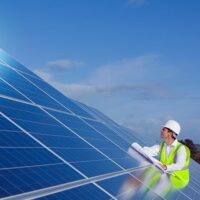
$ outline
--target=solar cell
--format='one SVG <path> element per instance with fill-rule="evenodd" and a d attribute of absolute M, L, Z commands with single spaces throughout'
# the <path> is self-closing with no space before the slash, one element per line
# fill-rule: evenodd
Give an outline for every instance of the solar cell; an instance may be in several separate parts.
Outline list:
<path fill-rule="evenodd" d="M 104 192 L 98 188 L 91 184 L 89 184 L 84 186 L 78 187 L 73 189 L 58 193 L 51 195 L 45 196 L 47 197 L 38 198 L 38 200 L 56 200 L 54 199 L 61 200 L 70 200 L 74 199 L 83 200 L 87 199 L 88 200 L 101 200 L 106 199 L 104 200 L 109 200 L 112 198 Z"/>
<path fill-rule="evenodd" d="M 24 100 L 26 101 L 27 99 L 21 95 L 21 94 L 16 91 L 10 86 L 4 82 L 4 81 L 0 79 L 0 92 L 1 90 L 0 95 L 2 96 L 6 96 L 19 99 Z"/>
<path fill-rule="evenodd" d="M 30 105 L 23 105 L 23 103 L 13 101 L 9 100 L 1 99 L 2 104 L 0 106 L 2 112 L 15 121 L 14 122 L 36 138 L 41 141 L 59 155 L 75 166 L 87 175 L 89 176 L 93 175 L 97 175 L 103 173 L 107 173 L 112 171 L 116 171 L 120 169 L 117 165 L 89 145 L 78 136 L 78 134 L 75 134 L 67 128 L 55 120 L 50 116 L 37 107 Z M 63 142 L 63 137 L 66 137 L 68 141 L 65 145 Z M 54 138 L 55 142 L 52 146 L 52 135 Z M 107 163 L 107 168 L 103 167 L 105 163 Z M 71 146 L 67 146 L 68 143 Z"/>
<path fill-rule="evenodd" d="M 4 50 L 0 49 L 0 59 L 1 63 L 2 63 L 6 64 L 15 69 L 18 70 L 23 73 L 26 73 L 32 76 L 37 77 L 37 75 L 36 75 L 20 63 L 15 59 L 5 52 Z"/>
<path fill-rule="evenodd" d="M 112 195 L 121 200 L 129 200 L 148 199 L 154 199 L 159 200 L 163 199 L 163 198 L 150 190 L 144 184 L 134 177 L 130 175 L 124 175 L 98 182 L 98 184 L 111 193 Z M 139 185 L 144 187 L 140 187 L 142 188 L 136 187 Z"/>
<path fill-rule="evenodd" d="M 193 196 L 199 196 L 198 191 L 195 191 L 193 187 L 190 182 L 185 188 L 180 190 L 174 189 L 174 188 L 171 183 L 168 176 L 166 174 L 162 176 L 160 176 L 160 173 L 156 170 L 152 168 L 148 168 L 146 169 L 138 169 L 131 173 L 131 174 L 147 186 L 155 193 L 162 197 L 162 198 L 171 200 L 176 199 L 189 199 Z M 152 181 L 156 176 L 159 177 L 156 181 Z M 138 190 L 142 187 L 140 186 L 139 185 Z"/>
<path fill-rule="evenodd" d="M 22 75 L 29 80 L 35 85 L 47 94 L 49 95 L 58 102 L 64 107 L 67 108 L 68 112 L 72 113 L 72 112 L 83 117 L 90 118 L 95 118 L 88 112 L 87 112 L 79 106 L 74 102 L 65 96 L 57 90 L 52 87 L 52 86 L 45 82 L 41 79 L 37 79 L 37 78 L 26 75 Z"/>
<path fill-rule="evenodd" d="M 51 98 L 45 93 L 38 88 L 34 86 L 31 82 L 25 79 L 17 72 L 12 69 L 7 67 L 3 65 L 1 65 L 1 69 L 0 73 L 1 79 L 5 81 L 10 85 L 12 86 L 14 90 L 21 94 L 23 96 L 28 100 L 40 105 L 56 109 L 64 110 L 65 111 L 69 111 L 66 109 L 54 100 Z"/>
<path fill-rule="evenodd" d="M 84 140 L 88 142 L 88 143 L 92 145 L 92 148 L 96 148 L 98 150 L 104 155 L 105 155 L 118 164 L 122 167 L 125 168 L 131 168 L 138 165 L 138 162 L 134 161 L 127 153 L 127 148 L 128 150 L 129 145 L 127 145 L 123 148 L 120 147 L 117 143 L 113 142 L 114 137 L 116 138 L 117 136 L 118 141 L 121 140 L 120 144 L 122 144 L 122 139 L 112 132 L 109 132 L 107 135 L 105 132 L 101 132 L 96 129 L 96 126 L 94 129 L 93 123 L 98 123 L 98 125 L 103 126 L 105 126 L 103 124 L 90 120 L 91 121 L 85 119 L 83 120 L 74 116 L 67 116 L 67 114 L 60 113 L 53 111 L 52 110 L 51 114 L 59 120 L 76 133 Z"/>
<path fill-rule="evenodd" d="M 99 121 L 105 124 L 105 126 L 106 126 L 112 130 L 124 140 L 130 145 L 131 145 L 132 141 L 142 142 L 143 145 L 143 139 L 138 137 L 136 132 L 135 132 L 132 130 L 128 130 L 127 128 L 120 126 L 115 122 L 96 109 L 92 107 L 88 106 L 77 101 L 76 101 L 80 106 L 89 112 L 99 120 L 97 121 Z"/>
<path fill-rule="evenodd" d="M 51 186 L 63 183 L 67 181 L 72 181 L 83 178 L 81 175 L 61 161 L 60 159 L 53 155 L 45 148 L 31 138 L 19 129 L 6 118 L 1 113 L 0 118 L 0 157 L 1 161 L 0 166 L 0 197 L 15 195 L 24 192 L 26 192 Z"/>
<path fill-rule="evenodd" d="M 106 126 L 105 124 L 94 121 L 90 121 L 86 120 L 87 122 L 97 130 L 100 132 L 108 138 L 114 142 L 119 146 L 126 151 L 127 151 L 127 150 L 130 146 L 130 144 L 125 141 L 124 138 L 120 137 L 122 136 L 117 133 L 119 132 L 116 132 Z"/>

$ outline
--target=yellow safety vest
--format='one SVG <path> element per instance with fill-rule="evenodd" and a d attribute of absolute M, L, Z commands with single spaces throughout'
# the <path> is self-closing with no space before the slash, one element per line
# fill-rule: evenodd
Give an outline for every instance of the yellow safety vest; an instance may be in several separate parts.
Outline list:
<path fill-rule="evenodd" d="M 177 141 L 177 145 L 172 149 L 167 159 L 166 156 L 166 145 L 164 145 L 164 142 L 160 143 L 160 162 L 165 165 L 170 165 L 176 163 L 176 158 L 179 153 L 182 146 L 184 146 L 186 150 L 186 161 L 183 169 L 179 171 L 173 171 L 171 176 L 170 174 L 170 179 L 172 184 L 175 189 L 180 189 L 185 187 L 189 182 L 190 177 L 189 176 L 189 170 L 188 168 L 190 160 L 190 151 L 188 147 L 184 145 Z"/>

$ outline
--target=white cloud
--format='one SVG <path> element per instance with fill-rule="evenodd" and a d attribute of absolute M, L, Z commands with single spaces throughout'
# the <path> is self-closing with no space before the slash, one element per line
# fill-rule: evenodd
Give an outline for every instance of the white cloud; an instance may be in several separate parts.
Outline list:
<path fill-rule="evenodd" d="M 115 85 L 111 86 L 105 85 L 94 85 L 74 84 L 63 84 L 58 82 L 52 81 L 51 80 L 51 84 L 59 90 L 66 95 L 78 100 L 78 99 L 87 98 L 89 99 L 92 95 L 95 96 L 101 96 L 105 98 L 106 95 L 113 95 L 113 97 L 121 98 L 119 97 L 122 96 L 129 96 L 129 98 L 133 98 L 138 100 L 161 99 L 171 98 L 170 91 L 169 93 L 168 89 L 160 86 L 134 85 Z"/>
<path fill-rule="evenodd" d="M 83 62 L 73 60 L 65 59 L 59 59 L 61 60 L 50 61 L 46 64 L 45 68 L 48 70 L 59 70 L 63 71 L 68 70 L 72 68 L 77 67 L 83 66 L 86 64 Z"/>
<path fill-rule="evenodd" d="M 120 84 L 130 84 L 140 82 L 141 84 L 141 80 L 142 78 L 145 83 L 145 81 L 144 77 L 148 78 L 149 74 L 153 74 L 151 73 L 156 70 L 156 67 L 159 71 L 158 67 L 160 67 L 159 58 L 161 57 L 158 55 L 150 55 L 148 56 L 142 56 L 135 58 L 123 59 L 114 63 L 108 64 L 98 67 L 98 69 L 94 71 L 90 78 L 88 80 L 89 83 L 101 84 L 102 83 L 109 85 Z"/>
<path fill-rule="evenodd" d="M 162 86 L 162 84 L 157 85 L 156 80 L 155 83 L 150 79 L 154 76 L 155 77 L 155 73 L 159 73 L 159 75 L 165 74 L 165 70 L 161 65 L 159 60 L 161 56 L 157 55 L 151 55 L 147 56 L 142 56 L 135 58 L 125 59 L 98 67 L 83 80 L 79 80 L 79 83 L 65 84 L 61 81 L 55 81 L 55 73 L 52 71 L 47 71 L 46 68 L 34 71 L 40 76 L 65 94 L 75 99 L 80 98 L 80 99 L 87 96 L 103 94 L 118 95 L 128 95 L 137 99 L 167 98 L 170 96 L 170 91 L 166 86 Z M 67 73 L 66 76 L 67 79 Z"/>

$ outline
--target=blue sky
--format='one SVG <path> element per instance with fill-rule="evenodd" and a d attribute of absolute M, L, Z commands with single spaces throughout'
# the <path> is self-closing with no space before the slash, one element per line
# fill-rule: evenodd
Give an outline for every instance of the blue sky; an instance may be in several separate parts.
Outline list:
<path fill-rule="evenodd" d="M 98 1 L 92 0 L 34 0 L 30 1 L 24 0 L 1 0 L 0 5 L 0 43 L 2 48 L 56 87 L 68 96 L 95 107 L 102 111 L 116 121 L 141 133 L 150 135 L 159 135 L 160 126 L 168 119 L 178 120 L 182 126 L 182 138 L 191 138 L 200 144 L 200 102 L 200 82 L 199 78 L 200 70 L 200 12 L 200 0 L 169 0 L 165 1 L 155 0 L 102 0 Z"/>

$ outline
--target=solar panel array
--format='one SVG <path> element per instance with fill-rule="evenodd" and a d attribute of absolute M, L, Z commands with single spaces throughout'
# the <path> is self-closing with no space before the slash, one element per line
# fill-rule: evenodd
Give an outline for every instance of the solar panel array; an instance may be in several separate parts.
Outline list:
<path fill-rule="evenodd" d="M 93 200 L 122 199 L 126 200 L 131 199 L 199 199 L 200 180 L 199 167 L 195 162 L 191 162 L 191 180 L 189 185 L 185 189 L 175 192 L 172 196 L 164 197 L 147 186 L 139 174 L 149 168 L 150 164 L 133 158 L 128 151 L 131 143 L 137 142 L 142 145 L 150 143 L 149 139 L 143 137 L 126 128 L 119 125 L 97 110 L 91 107 L 66 97 L 2 50 L 0 50 L 0 161 L 0 198 L 5 199 L 70 199 L 89 199 Z M 141 185 L 148 192 L 148 196 L 143 195 L 146 192 L 141 192 L 134 191 L 137 185 Z M 124 187 L 131 184 L 131 187 Z"/>

